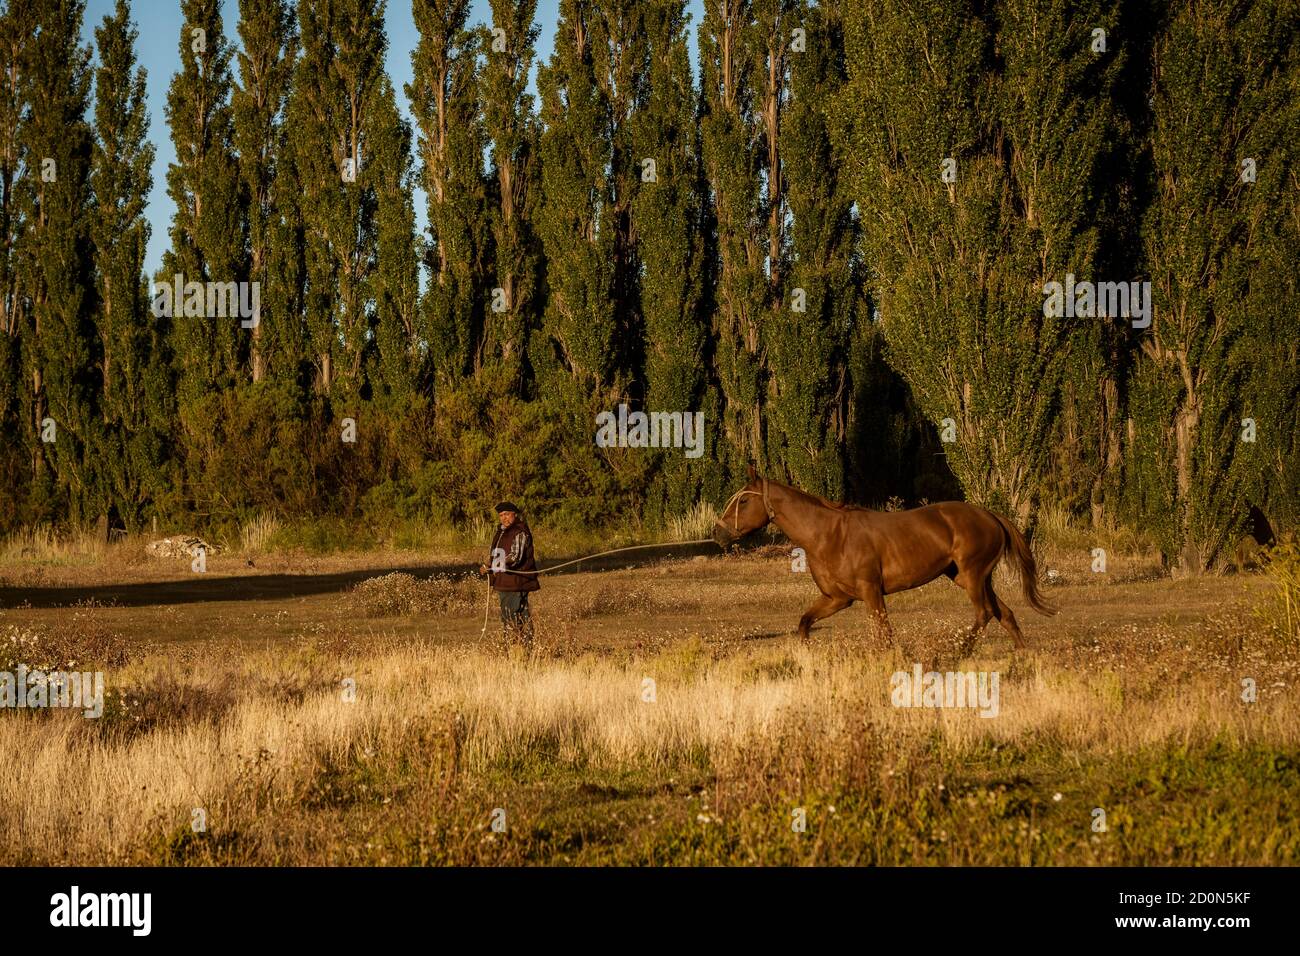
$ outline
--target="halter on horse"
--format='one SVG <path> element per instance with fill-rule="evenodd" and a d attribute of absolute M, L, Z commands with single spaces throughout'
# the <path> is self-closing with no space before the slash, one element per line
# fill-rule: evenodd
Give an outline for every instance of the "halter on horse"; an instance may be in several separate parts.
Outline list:
<path fill-rule="evenodd" d="M 739 507 L 738 503 L 745 495 L 761 495 L 762 500 L 769 522 L 775 519 L 775 513 L 769 498 L 769 483 L 767 477 L 762 477 L 762 492 L 742 488 L 729 499 L 722 512 L 723 516 L 735 503 L 736 509 L 733 515 L 733 529 L 739 535 Z"/>

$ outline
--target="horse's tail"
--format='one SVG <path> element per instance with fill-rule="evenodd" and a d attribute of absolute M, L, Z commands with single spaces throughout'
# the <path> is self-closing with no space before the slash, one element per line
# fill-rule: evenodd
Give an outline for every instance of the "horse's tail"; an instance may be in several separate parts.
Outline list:
<path fill-rule="evenodd" d="M 1039 589 L 1036 562 L 1025 538 L 1010 520 L 998 514 L 992 514 L 1005 531 L 1004 557 L 1008 551 L 1012 553 L 1020 575 L 1024 598 L 1035 610 L 1044 615 L 1049 616 L 1056 614 L 1059 609 L 1046 603 Z"/>

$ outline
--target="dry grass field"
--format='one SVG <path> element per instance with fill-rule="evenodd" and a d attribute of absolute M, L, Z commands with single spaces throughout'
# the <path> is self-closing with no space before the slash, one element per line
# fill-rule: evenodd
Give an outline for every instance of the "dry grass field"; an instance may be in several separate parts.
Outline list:
<path fill-rule="evenodd" d="M 534 604 L 538 641 L 531 654 L 501 643 L 495 608 L 487 637 L 482 637 L 484 585 L 464 577 L 474 553 L 343 556 L 215 555 L 201 576 L 184 561 L 158 563 L 131 542 L 85 554 L 8 551 L 0 565 L 0 665 L 105 671 L 106 711 L 98 720 L 57 709 L 0 711 L 0 864 L 770 864 L 1221 865 L 1300 864 L 1300 648 L 1269 613 L 1270 581 L 1254 573 L 1171 582 L 1147 558 L 1115 554 L 1101 575 L 1082 546 L 1046 553 L 1058 617 L 1037 617 L 999 570 L 1000 592 L 1018 614 L 1032 650 L 1018 655 L 995 624 L 964 659 L 957 638 L 972 616 L 964 593 L 945 580 L 888 599 L 896 640 L 877 634 L 858 605 L 819 624 L 806 645 L 791 634 L 815 587 L 779 546 L 725 557 L 702 548 L 640 565 L 549 576 Z M 968 708 L 910 709 L 891 705 L 891 674 L 923 670 L 997 672 L 1001 697 L 995 718 Z"/>

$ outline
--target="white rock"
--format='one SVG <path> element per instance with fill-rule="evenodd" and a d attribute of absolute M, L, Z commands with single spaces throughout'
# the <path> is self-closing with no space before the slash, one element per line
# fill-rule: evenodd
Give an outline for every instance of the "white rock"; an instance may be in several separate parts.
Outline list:
<path fill-rule="evenodd" d="M 170 558 L 195 557 L 201 549 L 208 555 L 213 555 L 219 553 L 220 549 L 211 545 L 199 538 L 190 536 L 179 536 L 160 539 L 147 544 L 145 550 L 148 555 L 159 558 Z"/>

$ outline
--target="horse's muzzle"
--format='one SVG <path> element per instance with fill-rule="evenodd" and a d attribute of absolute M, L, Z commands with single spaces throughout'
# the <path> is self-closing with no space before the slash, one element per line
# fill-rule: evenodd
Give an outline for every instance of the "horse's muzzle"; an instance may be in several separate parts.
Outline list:
<path fill-rule="evenodd" d="M 728 549 L 732 543 L 736 541 L 739 536 L 735 534 L 729 529 L 720 523 L 717 523 L 714 528 L 712 538 L 724 551 Z"/>

